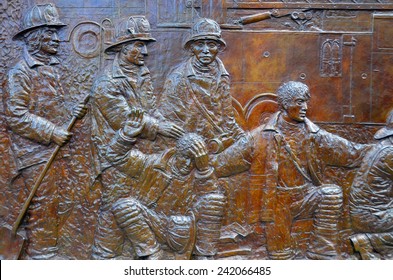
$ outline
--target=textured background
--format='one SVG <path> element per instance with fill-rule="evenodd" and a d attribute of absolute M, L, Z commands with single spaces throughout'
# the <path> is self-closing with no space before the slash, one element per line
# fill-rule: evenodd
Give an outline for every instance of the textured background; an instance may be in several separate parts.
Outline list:
<path fill-rule="evenodd" d="M 157 42 L 149 46 L 149 56 L 146 63 L 152 72 L 155 88 L 160 94 L 166 75 L 188 55 L 182 47 L 194 18 L 211 17 L 221 24 L 227 48 L 220 56 L 231 75 L 231 87 L 238 120 L 245 130 L 252 129 L 264 121 L 276 108 L 274 92 L 280 83 L 290 80 L 303 81 L 311 87 L 312 96 L 308 117 L 327 130 L 354 141 L 365 143 L 372 141 L 372 136 L 385 120 L 386 113 L 393 107 L 392 91 L 393 63 L 393 0 L 298 0 L 265 1 L 151 0 L 52 0 L 59 10 L 61 20 L 69 25 L 60 32 L 62 42 L 60 54 L 63 87 L 76 101 L 88 94 L 95 76 L 114 58 L 101 53 L 106 41 L 110 41 L 113 28 L 119 18 L 134 15 L 146 15 L 150 22 Z M 69 144 L 72 151 L 69 188 L 74 190 L 74 208 L 61 234 L 60 247 L 64 255 L 76 259 L 89 259 L 97 211 L 99 206 L 100 186 L 93 180 L 89 133 L 90 119 L 88 114 L 74 129 L 74 136 Z M 247 226 L 247 198 L 248 188 L 246 175 L 242 175 L 233 183 L 237 187 L 229 189 L 229 205 L 226 218 L 220 257 L 265 258 L 263 232 L 248 233 L 254 230 Z M 16 170 L 6 125 L 3 118 L 3 106 L 0 98 L 0 153 L 2 160 L 0 164 L 0 224 L 12 224 L 25 198 L 23 183 Z M 31 5 L 49 2 L 38 0 L 0 0 L 0 83 L 2 84 L 8 70 L 21 56 L 23 45 L 10 39 L 18 30 L 22 15 Z M 328 171 L 332 182 L 339 182 L 346 191 L 350 185 L 352 171 L 333 169 Z M 242 26 L 235 23 L 242 17 L 274 10 L 278 16 Z M 303 249 L 307 238 L 307 220 L 304 225 L 299 225 L 298 242 Z M 346 209 L 343 221 L 343 240 L 350 232 Z M 348 244 L 343 242 L 344 251 L 350 252 Z M 234 221 L 243 226 L 242 231 L 234 225 Z M 237 233 L 226 239 L 233 232 Z M 0 96 L 3 90 L 0 86 Z"/>

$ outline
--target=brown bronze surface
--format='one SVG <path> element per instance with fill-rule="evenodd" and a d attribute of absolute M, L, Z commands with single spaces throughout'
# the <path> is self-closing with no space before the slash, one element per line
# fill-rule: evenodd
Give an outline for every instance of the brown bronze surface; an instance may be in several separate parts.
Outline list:
<path fill-rule="evenodd" d="M 0 259 L 393 259 L 393 133 L 392 124 L 393 6 L 393 0 L 282 0 L 260 1 L 153 0 L 85 1 L 3 0 L 0 5 L 0 147 L 2 162 L 0 169 Z"/>

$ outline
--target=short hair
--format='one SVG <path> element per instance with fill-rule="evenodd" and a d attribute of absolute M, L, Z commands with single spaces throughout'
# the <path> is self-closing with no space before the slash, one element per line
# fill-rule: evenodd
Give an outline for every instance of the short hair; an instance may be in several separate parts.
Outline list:
<path fill-rule="evenodd" d="M 280 108 L 281 109 L 283 109 L 285 105 L 289 103 L 291 101 L 296 97 L 304 97 L 308 99 L 311 97 L 309 89 L 307 85 L 303 83 L 294 81 L 290 81 L 283 84 L 278 88 L 276 92 L 277 96 L 277 101 Z"/>
<path fill-rule="evenodd" d="M 192 146 L 194 144 L 198 141 L 204 142 L 204 141 L 203 137 L 198 134 L 194 133 L 187 133 L 177 140 L 176 146 L 176 150 L 181 153 L 184 154 L 188 152 Z"/>
<path fill-rule="evenodd" d="M 48 31 L 48 27 L 41 27 L 43 28 L 38 28 L 26 33 L 24 36 L 24 40 L 26 44 L 27 50 L 30 53 L 34 53 L 39 51 L 41 47 L 41 41 L 42 35 L 47 29 Z"/>

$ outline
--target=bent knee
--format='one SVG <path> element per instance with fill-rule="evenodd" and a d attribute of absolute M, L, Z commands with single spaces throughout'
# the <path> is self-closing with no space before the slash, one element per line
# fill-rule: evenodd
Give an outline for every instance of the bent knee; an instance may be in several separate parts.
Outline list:
<path fill-rule="evenodd" d="M 222 203 L 224 204 L 226 201 L 226 196 L 224 194 L 220 193 L 212 193 L 203 196 L 203 200 L 211 202 L 215 202 Z"/>
<path fill-rule="evenodd" d="M 112 211 L 115 215 L 119 215 L 127 213 L 129 214 L 133 213 L 135 215 L 139 214 L 141 212 L 140 205 L 138 201 L 132 198 L 122 198 L 124 199 L 119 199 L 112 207 Z"/>
<path fill-rule="evenodd" d="M 341 187 L 338 186 L 334 184 L 329 184 L 325 185 L 320 189 L 322 194 L 325 196 L 330 196 L 341 197 L 342 199 L 343 193 Z"/>

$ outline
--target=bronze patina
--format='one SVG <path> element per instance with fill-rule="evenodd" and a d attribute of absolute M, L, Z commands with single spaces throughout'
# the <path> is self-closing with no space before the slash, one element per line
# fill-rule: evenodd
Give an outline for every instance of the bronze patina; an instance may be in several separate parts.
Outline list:
<path fill-rule="evenodd" d="M 366 1 L 282 0 L 263 1 L 243 0 L 207 1 L 157 0 L 80 1 L 6 0 L 0 3 L 0 94 L 0 148 L 2 159 L 0 167 L 0 259 L 266 259 L 393 259 L 393 217 L 392 108 L 393 0 L 370 0 Z"/>

